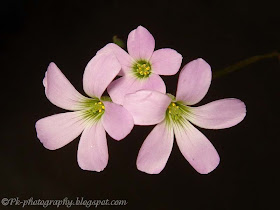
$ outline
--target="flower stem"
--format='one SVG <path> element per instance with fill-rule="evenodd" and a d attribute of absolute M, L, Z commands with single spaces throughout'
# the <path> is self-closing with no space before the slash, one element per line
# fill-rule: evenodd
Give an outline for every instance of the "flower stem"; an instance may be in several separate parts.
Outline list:
<path fill-rule="evenodd" d="M 115 36 L 113 36 L 112 40 L 113 38 L 113 43 L 117 44 L 119 47 L 124 48 L 125 46 L 125 45 L 122 39 L 118 38 L 115 34 Z"/>
<path fill-rule="evenodd" d="M 280 59 L 280 52 L 279 54 L 276 50 L 275 52 L 269 53 L 267 54 L 254 56 L 238 62 L 221 70 L 220 70 L 213 72 L 213 78 L 217 78 L 233 72 L 249 65 L 256 62 L 264 59 L 278 57 L 279 61 Z"/>

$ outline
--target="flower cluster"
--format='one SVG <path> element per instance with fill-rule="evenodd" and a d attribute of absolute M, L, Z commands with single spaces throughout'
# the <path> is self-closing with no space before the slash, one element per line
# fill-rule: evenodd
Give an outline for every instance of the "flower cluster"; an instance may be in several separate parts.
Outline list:
<path fill-rule="evenodd" d="M 183 155 L 196 171 L 202 174 L 207 174 L 216 168 L 219 163 L 219 155 L 211 143 L 193 124 L 202 128 L 213 129 L 221 129 L 231 127 L 242 121 L 246 114 L 246 108 L 244 102 L 233 98 L 218 100 L 199 107 L 191 106 L 197 103 L 207 94 L 211 81 L 211 67 L 202 59 L 197 59 L 184 66 L 180 72 L 176 96 L 166 93 L 165 84 L 159 75 L 173 75 L 178 72 L 182 62 L 182 57 L 177 51 L 167 48 L 155 50 L 155 40 L 148 30 L 141 26 L 130 32 L 127 42 L 128 53 L 115 44 L 111 43 L 99 50 L 86 66 L 83 77 L 83 88 L 88 97 L 81 95 L 71 84 L 56 65 L 52 62 L 48 67 L 43 82 L 46 96 L 53 104 L 70 112 L 52 115 L 38 120 L 35 125 L 38 138 L 47 149 L 53 150 L 61 148 L 76 138 L 81 134 L 77 153 L 78 164 L 82 169 L 92 171 L 102 171 L 108 163 L 108 150 L 106 136 L 106 131 L 114 140 L 120 140 L 126 137 L 131 131 L 134 125 L 156 125 L 144 142 L 137 157 L 137 168 L 141 171 L 151 174 L 157 174 L 161 172 L 166 164 L 171 152 L 175 135 L 178 146 Z M 110 96 L 102 96 L 106 88 Z M 118 74 L 121 78 L 115 79 Z"/>

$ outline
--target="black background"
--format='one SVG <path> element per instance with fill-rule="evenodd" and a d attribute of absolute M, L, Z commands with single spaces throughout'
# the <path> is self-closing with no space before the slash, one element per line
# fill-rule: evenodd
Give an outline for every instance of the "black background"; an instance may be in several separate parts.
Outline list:
<path fill-rule="evenodd" d="M 217 169 L 208 175 L 200 175 L 191 167 L 181 154 L 175 142 L 171 155 L 165 168 L 159 175 L 148 175 L 137 170 L 135 163 L 139 148 L 153 126 L 144 127 L 136 126 L 124 140 L 117 142 L 107 135 L 110 159 L 107 167 L 101 173 L 84 171 L 79 168 L 76 157 L 79 138 L 59 150 L 51 151 L 44 148 L 37 138 L 34 124 L 40 118 L 64 111 L 51 104 L 45 96 L 42 81 L 48 64 L 53 60 L 80 93 L 84 93 L 82 87 L 82 75 L 87 62 L 95 55 L 96 51 L 111 41 L 113 36 L 117 35 L 125 41 L 130 31 L 143 24 L 153 35 L 156 41 L 156 49 L 167 47 L 175 49 L 183 55 L 183 65 L 196 58 L 202 57 L 211 65 L 213 72 L 245 58 L 255 55 L 268 53 L 279 49 L 279 18 L 279 5 L 274 1 L 188 1 L 173 1 L 169 0 L 124 2 L 118 1 L 34 1 L 8 1 L 1 3 L 1 72 L 2 136 L 0 145 L 1 185 L 1 199 L 5 197 L 18 197 L 22 200 L 32 197 L 36 199 L 74 199 L 83 197 L 88 200 L 101 199 L 126 199 L 128 203 L 126 209 L 272 209 L 279 196 L 279 191 L 274 192 L 279 164 L 279 138 L 277 134 L 279 123 L 278 104 L 279 94 L 279 61 L 275 58 L 261 61 L 232 74 L 213 80 L 208 94 L 198 105 L 204 104 L 222 98 L 234 97 L 243 100 L 247 107 L 247 116 L 241 123 L 232 128 L 221 130 L 210 130 L 200 129 L 211 141 L 219 153 L 221 161 Z M 178 75 L 163 78 L 166 83 L 168 92 L 175 94 Z M 7 208 L 1 205 L 0 209 Z"/>

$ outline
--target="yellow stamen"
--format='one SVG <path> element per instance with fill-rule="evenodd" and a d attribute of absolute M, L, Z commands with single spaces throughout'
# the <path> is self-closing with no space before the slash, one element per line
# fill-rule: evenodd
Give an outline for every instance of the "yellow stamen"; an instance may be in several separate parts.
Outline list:
<path fill-rule="evenodd" d="M 98 104 L 102 104 L 102 102 L 98 102 Z"/>
<path fill-rule="evenodd" d="M 146 69 L 147 70 L 151 69 L 150 68 L 149 65 Z"/>
<path fill-rule="evenodd" d="M 99 109 L 99 113 L 103 110 Z"/>
<path fill-rule="evenodd" d="M 175 106 L 175 103 L 172 103 L 172 106 Z"/>
<path fill-rule="evenodd" d="M 103 107 L 102 105 L 102 109 L 105 109 L 104 105 Z"/>

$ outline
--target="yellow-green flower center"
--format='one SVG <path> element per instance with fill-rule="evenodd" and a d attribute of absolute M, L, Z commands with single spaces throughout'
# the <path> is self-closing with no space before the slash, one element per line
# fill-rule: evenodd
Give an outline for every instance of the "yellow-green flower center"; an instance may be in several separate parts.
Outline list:
<path fill-rule="evenodd" d="M 190 108 L 179 101 L 174 101 L 175 97 L 169 94 L 168 95 L 172 98 L 174 98 L 172 102 L 169 105 L 166 111 L 165 121 L 169 124 L 183 125 L 185 120 L 187 120 L 188 115 L 190 112 Z"/>
<path fill-rule="evenodd" d="M 137 78 L 141 79 L 149 77 L 149 76 L 152 72 L 151 64 L 148 61 L 144 60 L 138 60 L 138 61 L 134 63 L 132 69 L 133 69 L 133 73 Z"/>
<path fill-rule="evenodd" d="M 167 112 L 169 113 L 167 113 L 171 118 L 173 120 L 177 121 L 182 117 L 181 114 L 182 116 L 182 111 L 178 105 L 179 104 L 177 104 L 174 102 L 172 102 L 168 107 Z"/>
<path fill-rule="evenodd" d="M 104 113 L 105 111 L 105 107 L 103 103 L 97 98 L 89 98 L 85 100 L 81 103 L 81 105 L 83 109 L 82 114 L 84 119 L 87 120 L 92 121 L 94 122 L 99 120 Z"/>

